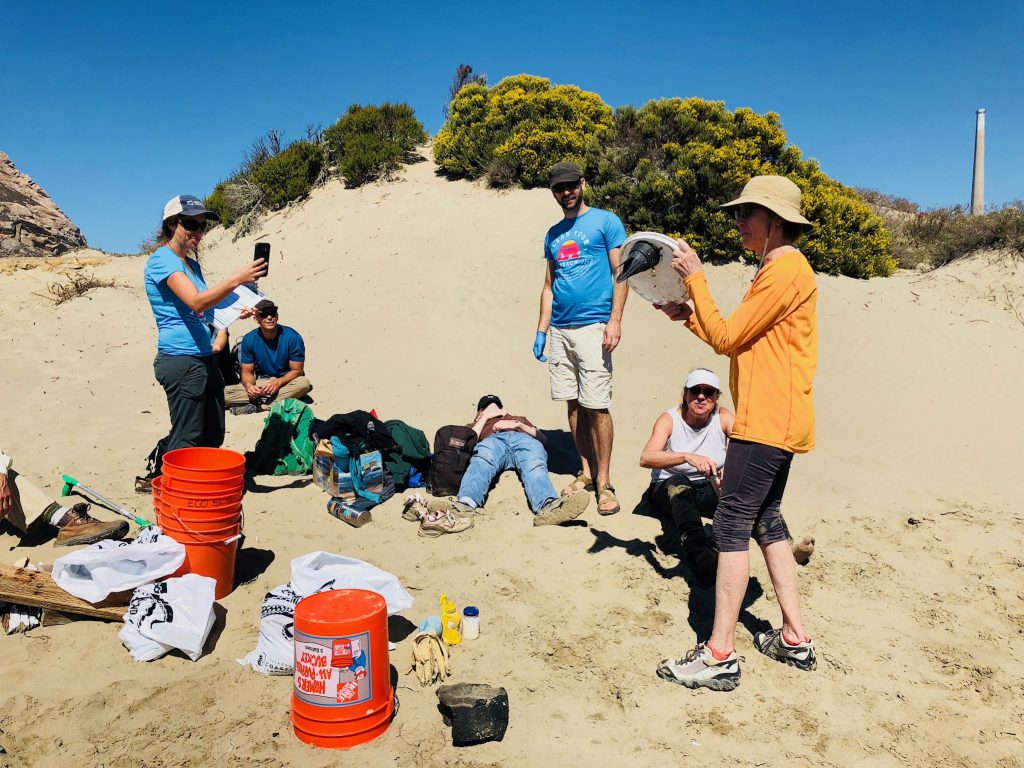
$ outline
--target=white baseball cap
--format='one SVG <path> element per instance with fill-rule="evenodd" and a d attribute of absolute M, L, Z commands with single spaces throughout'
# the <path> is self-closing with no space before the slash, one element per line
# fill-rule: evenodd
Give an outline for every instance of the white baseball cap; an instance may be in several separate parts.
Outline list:
<path fill-rule="evenodd" d="M 204 215 L 210 220 L 219 222 L 220 218 L 216 213 L 206 208 L 201 200 L 192 195 L 180 195 L 174 197 L 166 203 L 163 213 L 163 221 L 167 221 L 171 217 L 180 215 L 190 217 Z"/>
<path fill-rule="evenodd" d="M 714 372 L 704 368 L 698 368 L 689 373 L 684 386 L 688 389 L 695 386 L 704 385 L 709 386 L 721 391 L 721 386 L 719 378 Z"/>

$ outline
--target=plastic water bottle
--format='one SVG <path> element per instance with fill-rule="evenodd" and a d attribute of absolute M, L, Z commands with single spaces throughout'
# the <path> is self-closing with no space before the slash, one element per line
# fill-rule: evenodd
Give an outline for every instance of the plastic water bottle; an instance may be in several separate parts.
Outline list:
<path fill-rule="evenodd" d="M 335 497 L 327 501 L 327 511 L 333 516 L 346 522 L 354 527 L 360 527 L 372 521 L 372 516 L 370 510 L 362 510 L 354 507 L 343 499 Z"/>

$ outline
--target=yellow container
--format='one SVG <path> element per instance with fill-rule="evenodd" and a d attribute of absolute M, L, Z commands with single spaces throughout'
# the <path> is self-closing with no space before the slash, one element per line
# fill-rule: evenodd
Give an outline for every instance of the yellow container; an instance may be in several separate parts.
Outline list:
<path fill-rule="evenodd" d="M 442 631 L 442 639 L 450 646 L 458 645 L 462 641 L 461 626 L 461 615 L 456 606 L 454 601 L 448 599 L 446 595 L 442 595 L 440 599 Z"/>

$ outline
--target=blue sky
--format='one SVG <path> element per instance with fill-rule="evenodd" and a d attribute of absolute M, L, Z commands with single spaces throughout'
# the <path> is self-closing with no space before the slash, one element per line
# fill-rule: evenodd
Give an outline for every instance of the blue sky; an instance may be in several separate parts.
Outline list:
<path fill-rule="evenodd" d="M 2 10 L 0 149 L 39 183 L 82 230 L 93 247 L 132 252 L 157 223 L 165 200 L 178 193 L 206 194 L 239 163 L 242 151 L 272 126 L 297 140 L 310 122 L 328 125 L 351 103 L 409 102 L 432 134 L 440 128 L 447 87 L 456 64 L 469 63 L 495 83 L 504 76 L 526 72 L 594 91 L 613 107 L 661 97 L 695 96 L 780 114 L 789 138 L 839 181 L 910 198 L 927 207 L 969 203 L 975 110 L 987 108 L 986 201 L 991 204 L 1024 198 L 1024 66 L 1020 59 L 1024 4 L 925 2 L 794 3 L 732 2 L 447 3 L 233 2 L 194 4 L 4 0 Z"/>

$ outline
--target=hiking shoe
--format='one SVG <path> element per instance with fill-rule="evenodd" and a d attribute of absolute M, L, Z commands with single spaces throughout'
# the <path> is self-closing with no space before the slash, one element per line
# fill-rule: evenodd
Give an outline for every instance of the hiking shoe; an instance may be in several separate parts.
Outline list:
<path fill-rule="evenodd" d="M 475 517 L 479 513 L 483 511 L 482 507 L 472 507 L 458 500 L 457 497 L 451 496 L 447 497 L 430 499 L 427 503 L 427 511 L 442 511 L 449 512 L 458 517 L 467 518 Z"/>
<path fill-rule="evenodd" d="M 125 520 L 110 522 L 103 522 L 91 517 L 88 513 L 90 505 L 83 503 L 74 505 L 64 516 L 58 525 L 58 532 L 54 546 L 68 546 L 88 544 L 107 539 L 116 540 L 121 539 L 129 531 L 129 523 Z"/>
<path fill-rule="evenodd" d="M 447 534 L 459 533 L 473 527 L 473 520 L 465 517 L 458 517 L 450 511 L 438 509 L 427 511 L 421 521 L 418 535 L 422 537 L 435 537 Z"/>
<path fill-rule="evenodd" d="M 250 403 L 244 405 L 234 406 L 229 409 L 233 415 L 244 415 L 263 412 L 263 406 L 259 403 Z"/>
<path fill-rule="evenodd" d="M 741 672 L 739 664 L 740 658 L 734 649 L 725 660 L 719 662 L 705 643 L 700 643 L 681 660 L 665 659 L 658 666 L 657 675 L 661 678 L 692 689 L 703 687 L 718 691 L 731 691 L 739 685 Z"/>
<path fill-rule="evenodd" d="M 536 513 L 533 522 L 534 526 L 553 525 L 564 523 L 577 518 L 586 510 L 590 500 L 590 494 L 586 490 L 581 490 L 552 500 Z"/>
<path fill-rule="evenodd" d="M 754 643 L 758 651 L 770 658 L 804 671 L 812 671 L 816 669 L 816 655 L 813 640 L 808 640 L 791 646 L 784 638 L 781 629 L 773 629 L 765 632 L 759 632 L 754 635 Z"/>
<path fill-rule="evenodd" d="M 135 481 L 135 492 L 139 494 L 150 495 L 152 494 L 152 481 L 153 477 L 147 476 L 136 476 Z"/>
<path fill-rule="evenodd" d="M 415 522 L 419 522 L 428 510 L 426 499 L 419 494 L 413 494 L 404 499 L 403 506 L 402 517 L 407 520 Z"/>

